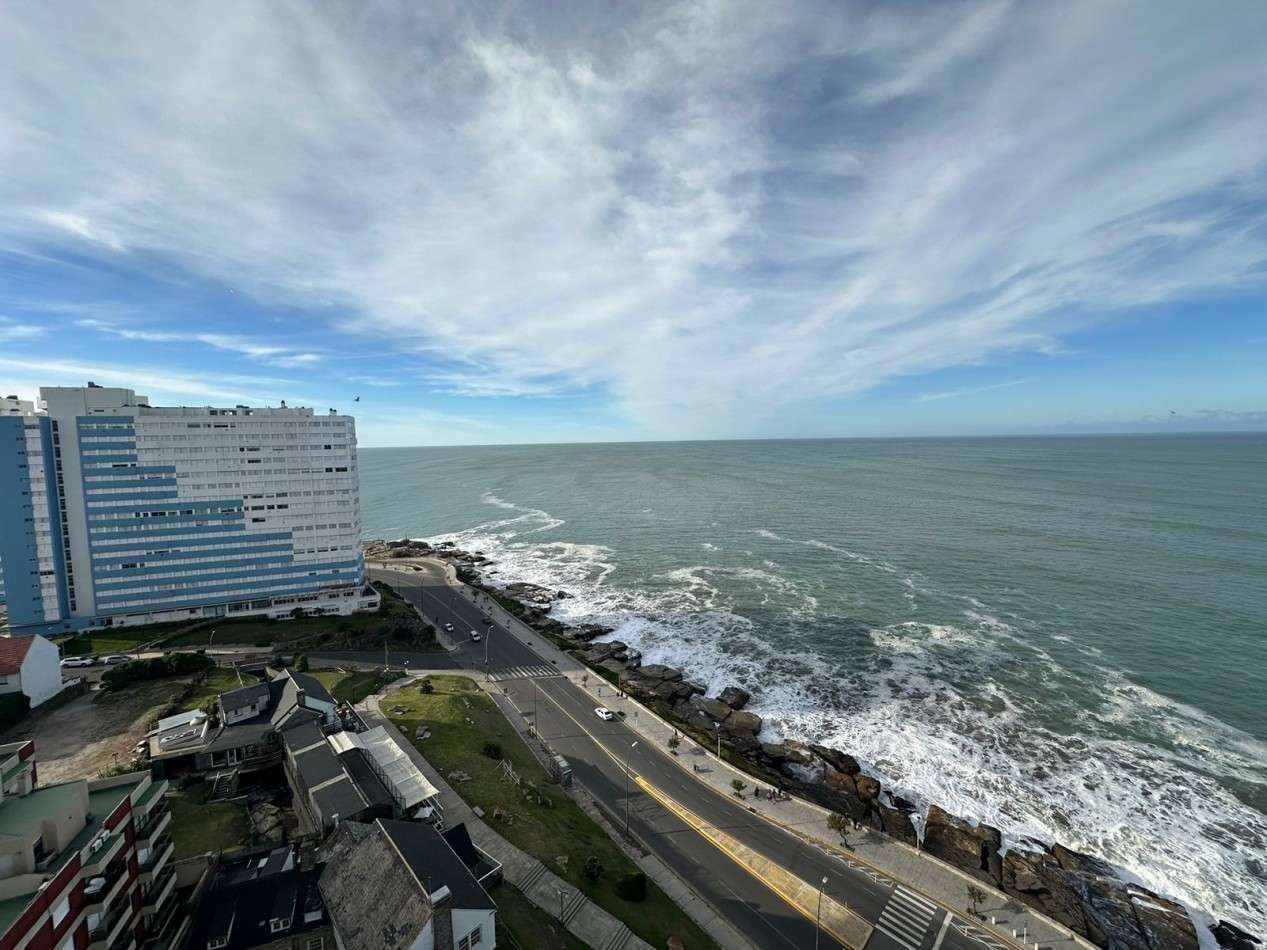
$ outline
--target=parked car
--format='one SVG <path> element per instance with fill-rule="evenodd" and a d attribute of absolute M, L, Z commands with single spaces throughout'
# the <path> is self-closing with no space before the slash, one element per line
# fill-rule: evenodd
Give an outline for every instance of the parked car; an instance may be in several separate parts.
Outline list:
<path fill-rule="evenodd" d="M 129 655 L 115 654 L 102 657 L 102 662 L 109 664 L 116 664 L 129 662 L 133 659 Z"/>
<path fill-rule="evenodd" d="M 485 625 L 491 625 L 495 622 L 490 617 L 484 617 L 481 622 Z"/>
<path fill-rule="evenodd" d="M 470 634 L 472 641 L 478 642 L 482 640 L 482 636 L 477 630 L 471 630 Z"/>
<path fill-rule="evenodd" d="M 61 667 L 66 668 L 88 667 L 94 665 L 95 661 L 94 657 L 67 657 L 61 660 Z"/>
<path fill-rule="evenodd" d="M 600 707 L 595 708 L 595 714 L 601 719 L 607 721 L 611 721 L 616 718 L 616 714 L 611 710 L 605 707 L 600 706 Z"/>

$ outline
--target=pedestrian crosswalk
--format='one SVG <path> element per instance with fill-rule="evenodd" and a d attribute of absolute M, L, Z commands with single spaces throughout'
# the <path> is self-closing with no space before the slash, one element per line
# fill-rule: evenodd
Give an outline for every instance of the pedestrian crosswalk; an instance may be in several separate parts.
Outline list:
<path fill-rule="evenodd" d="M 875 928 L 909 950 L 918 950 L 938 909 L 933 902 L 898 885 L 894 890 Z"/>
<path fill-rule="evenodd" d="M 557 667 L 545 665 L 537 665 L 533 666 L 520 666 L 504 668 L 497 670 L 492 670 L 493 674 L 501 678 L 516 678 L 537 677 L 559 675 Z"/>

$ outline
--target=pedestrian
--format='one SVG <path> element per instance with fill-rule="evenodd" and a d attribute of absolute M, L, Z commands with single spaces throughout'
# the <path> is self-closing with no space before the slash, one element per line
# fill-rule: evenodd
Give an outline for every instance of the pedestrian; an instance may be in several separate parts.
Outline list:
<path fill-rule="evenodd" d="M 760 794 L 760 788 L 754 785 L 754 798 L 759 798 Z"/>

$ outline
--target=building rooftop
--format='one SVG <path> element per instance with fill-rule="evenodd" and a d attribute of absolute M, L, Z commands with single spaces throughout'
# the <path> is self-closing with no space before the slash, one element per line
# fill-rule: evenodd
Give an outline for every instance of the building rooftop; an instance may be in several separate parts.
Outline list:
<path fill-rule="evenodd" d="M 238 709 L 257 704 L 270 693 L 268 684 L 260 682 L 246 686 L 220 694 L 219 701 L 221 707 L 226 714 Z"/>
<path fill-rule="evenodd" d="M 25 659 L 34 639 L 32 636 L 12 635 L 0 637 L 0 675 L 13 675 L 19 673 L 22 663 Z"/>
<path fill-rule="evenodd" d="M 431 906 L 418 881 L 401 859 L 380 825 L 343 822 L 322 849 L 326 867 L 320 886 L 330 916 L 345 950 L 403 950 L 411 945 L 432 917 Z"/>
<path fill-rule="evenodd" d="M 426 881 L 432 892 L 446 885 L 451 891 L 454 909 L 496 909 L 496 905 L 446 839 L 430 825 L 396 820 L 380 820 L 377 824 L 381 826 L 419 883 Z"/>

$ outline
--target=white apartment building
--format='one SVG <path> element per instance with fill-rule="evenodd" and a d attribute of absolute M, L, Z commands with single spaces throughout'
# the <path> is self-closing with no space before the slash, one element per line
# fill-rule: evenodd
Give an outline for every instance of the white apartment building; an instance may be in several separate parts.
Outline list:
<path fill-rule="evenodd" d="M 90 385 L 84 388 L 41 388 L 40 407 L 0 405 L 0 540 L 0 562 L 10 623 L 14 631 L 53 633 L 84 628 L 251 614 L 344 613 L 377 605 L 377 596 L 366 584 L 362 557 L 354 419 L 334 412 L 318 416 L 309 408 L 154 407 L 131 390 Z"/>

